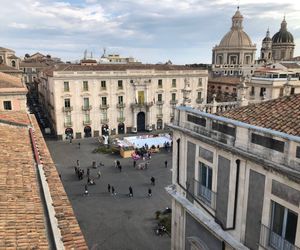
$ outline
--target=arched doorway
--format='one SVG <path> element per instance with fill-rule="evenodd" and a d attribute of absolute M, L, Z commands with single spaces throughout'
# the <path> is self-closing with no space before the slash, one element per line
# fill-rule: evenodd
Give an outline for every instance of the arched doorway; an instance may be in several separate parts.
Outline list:
<path fill-rule="evenodd" d="M 84 137 L 91 137 L 91 127 L 90 126 L 86 126 L 85 128 L 84 126 Z"/>
<path fill-rule="evenodd" d="M 158 119 L 157 122 L 157 130 L 161 130 L 162 129 L 163 123 L 162 119 Z"/>
<path fill-rule="evenodd" d="M 106 136 L 109 135 L 109 126 L 107 124 L 103 124 L 105 125 L 102 125 L 101 132 L 101 134 Z"/>
<path fill-rule="evenodd" d="M 138 132 L 145 131 L 145 113 L 143 112 L 139 112 L 137 115 L 137 130 Z"/>
<path fill-rule="evenodd" d="M 124 123 L 119 123 L 118 126 L 118 134 L 124 134 L 125 132 L 125 127 Z"/>
<path fill-rule="evenodd" d="M 65 131 L 66 139 L 74 138 L 73 137 L 73 129 L 71 128 L 66 128 Z"/>

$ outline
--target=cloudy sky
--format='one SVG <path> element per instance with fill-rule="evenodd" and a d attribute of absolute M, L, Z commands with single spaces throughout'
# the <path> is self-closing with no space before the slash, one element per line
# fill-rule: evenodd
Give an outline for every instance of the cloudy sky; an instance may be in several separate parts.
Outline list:
<path fill-rule="evenodd" d="M 60 57 L 64 60 L 77 60 L 82 58 L 85 49 L 93 52 L 94 57 L 100 57 L 105 46 L 108 53 L 118 53 L 125 56 L 132 56 L 143 62 L 153 63 L 164 62 L 169 59 L 174 63 L 180 64 L 191 63 L 211 63 L 211 48 L 220 42 L 221 38 L 229 31 L 231 24 L 231 18 L 235 11 L 238 4 L 244 17 L 244 29 L 260 51 L 261 41 L 268 27 L 272 35 L 279 30 L 281 22 L 285 14 L 288 25 L 288 29 L 294 36 L 296 47 L 295 55 L 300 55 L 300 1 L 296 0 L 279 1 L 275 0 L 141 0 L 63 0 L 59 1 L 47 0 L 24 0 L 20 1 L 0 0 L 1 7 L 0 23 L 0 47 L 13 48 L 18 56 L 22 56 L 26 53 L 40 52 L 54 56 Z"/>

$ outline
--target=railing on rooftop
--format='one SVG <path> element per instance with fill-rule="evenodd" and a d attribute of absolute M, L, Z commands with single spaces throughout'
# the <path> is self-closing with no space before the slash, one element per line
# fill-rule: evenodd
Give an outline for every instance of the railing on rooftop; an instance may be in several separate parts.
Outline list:
<path fill-rule="evenodd" d="M 209 113 L 214 113 L 226 111 L 239 107 L 239 102 L 235 101 L 237 102 L 226 102 L 216 103 L 218 102 L 206 104 L 202 104 L 198 106 L 197 105 L 197 110 L 198 109 L 204 112 Z"/>
<path fill-rule="evenodd" d="M 300 248 L 289 242 L 266 226 L 262 224 L 261 226 L 260 241 L 260 245 L 266 249 L 283 250 L 300 250 Z"/>

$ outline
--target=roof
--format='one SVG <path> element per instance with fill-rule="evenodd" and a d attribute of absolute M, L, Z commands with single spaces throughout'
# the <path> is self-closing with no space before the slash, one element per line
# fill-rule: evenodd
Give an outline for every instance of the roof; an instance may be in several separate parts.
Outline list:
<path fill-rule="evenodd" d="M 2 47 L 0 47 L 0 51 L 12 52 L 16 52 L 14 51 L 13 50 Z"/>
<path fill-rule="evenodd" d="M 24 88 L 24 87 L 22 83 L 20 78 L 7 74 L 0 72 L 0 88 Z"/>
<path fill-rule="evenodd" d="M 15 68 L 7 65 L 5 64 L 0 64 L 0 72 L 19 72 L 21 73 L 22 71 Z"/>
<path fill-rule="evenodd" d="M 17 56 L 13 55 L 12 55 L 7 58 L 11 59 L 19 59 Z"/>
<path fill-rule="evenodd" d="M 26 61 L 21 61 L 20 66 L 20 68 L 24 68 L 28 67 L 33 68 L 46 67 L 50 65 L 56 63 L 52 61 L 48 61 L 44 60 L 43 61 L 35 60 L 24 60 Z"/>
<path fill-rule="evenodd" d="M 30 124 L 30 120 L 27 113 L 23 111 L 0 111 L 0 123 L 12 124 L 24 126 L 29 126 Z"/>
<path fill-rule="evenodd" d="M 181 65 L 159 64 L 137 64 L 134 63 L 130 64 L 103 64 L 91 65 L 69 64 L 59 64 L 55 66 L 57 67 L 51 67 L 49 68 L 45 71 L 44 72 L 52 76 L 54 71 L 108 71 L 116 71 L 137 70 L 156 70 L 160 71 L 185 70 L 195 70 L 195 68 L 188 66 Z"/>
<path fill-rule="evenodd" d="M 236 120 L 253 125 L 274 130 L 277 131 L 296 136 L 300 136 L 300 94 L 294 94 L 296 95 L 287 96 L 267 101 L 257 104 L 252 104 L 247 106 L 241 107 L 228 111 L 217 113 L 217 115 Z"/>
<path fill-rule="evenodd" d="M 36 120 L 33 115 L 29 115 L 25 112 L 0 112 L 0 132 L 1 136 L 0 145 L 0 153 L 1 151 L 0 163 L 0 249 L 50 249 L 53 243 L 48 235 L 51 230 L 48 226 L 45 218 L 48 216 L 44 210 L 44 203 L 43 192 L 40 192 L 41 188 L 36 167 L 37 162 L 35 158 L 36 154 L 42 161 L 42 168 L 45 173 L 46 181 L 49 188 L 55 213 L 58 223 L 58 228 L 61 234 L 63 244 L 66 249 L 88 249 L 71 206 L 59 177 Z M 31 139 L 28 125 L 32 126 L 34 130 L 34 135 Z M 38 146 L 38 151 L 33 152 L 33 145 Z"/>
<path fill-rule="evenodd" d="M 292 34 L 287 30 L 287 23 L 284 17 L 284 19 L 281 24 L 281 27 L 279 31 L 273 35 L 272 39 L 273 45 L 276 44 L 285 43 L 289 43 L 293 44 L 294 43 L 294 39 Z"/>
<path fill-rule="evenodd" d="M 222 84 L 233 85 L 237 85 L 241 83 L 241 79 L 238 77 L 231 77 L 227 76 L 229 77 L 221 76 L 223 77 L 217 77 L 209 78 L 208 80 L 208 84 Z"/>
<path fill-rule="evenodd" d="M 280 64 L 287 68 L 292 69 L 299 69 L 300 67 L 300 65 L 296 63 L 285 63 L 281 62 Z"/>

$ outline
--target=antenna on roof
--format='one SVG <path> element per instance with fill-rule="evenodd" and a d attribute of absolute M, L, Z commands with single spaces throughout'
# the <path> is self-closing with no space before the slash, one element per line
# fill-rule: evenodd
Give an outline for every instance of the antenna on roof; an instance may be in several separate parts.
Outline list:
<path fill-rule="evenodd" d="M 84 53 L 84 61 L 86 59 L 87 55 L 87 50 L 85 50 Z"/>

